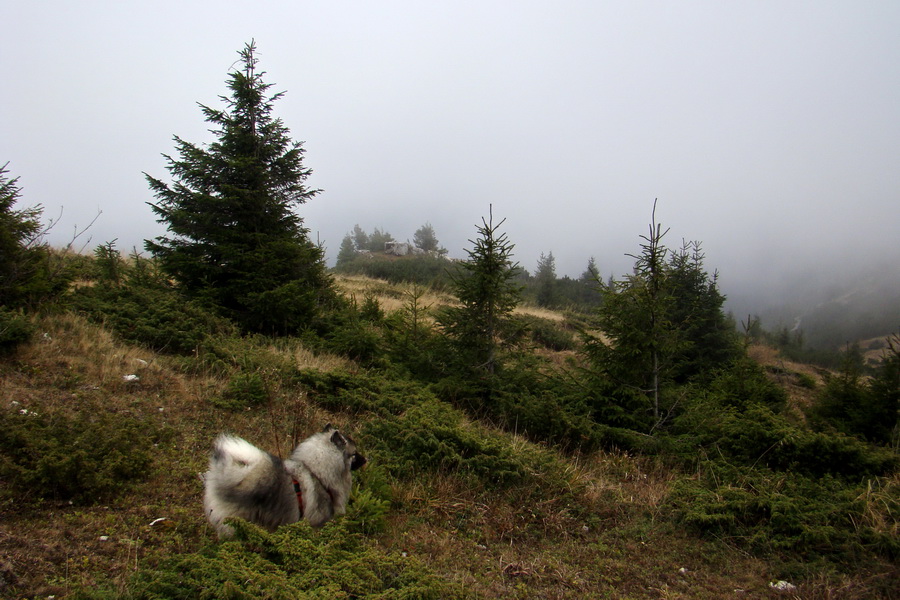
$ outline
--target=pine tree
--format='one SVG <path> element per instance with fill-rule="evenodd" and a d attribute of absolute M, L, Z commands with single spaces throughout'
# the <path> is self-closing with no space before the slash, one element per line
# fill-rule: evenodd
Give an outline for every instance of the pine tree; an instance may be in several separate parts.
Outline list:
<path fill-rule="evenodd" d="M 500 365 L 499 351 L 518 342 L 523 332 L 522 327 L 512 314 L 521 299 L 521 287 L 514 281 L 520 270 L 518 264 L 512 261 L 513 244 L 499 230 L 506 219 L 495 225 L 491 215 L 488 220 L 482 219 L 482 225 L 477 227 L 479 237 L 476 241 L 469 240 L 475 247 L 467 251 L 469 260 L 461 264 L 461 271 L 454 275 L 452 285 L 460 305 L 446 308 L 439 316 L 438 320 L 445 333 L 453 342 L 458 356 L 466 362 L 465 367 L 478 373 L 493 375 Z"/>
<path fill-rule="evenodd" d="M 352 238 L 357 251 L 368 250 L 369 248 L 369 235 L 357 224 L 353 227 Z"/>
<path fill-rule="evenodd" d="M 441 248 L 433 227 L 430 223 L 426 223 L 415 232 L 413 238 L 413 242 L 414 246 L 428 252 L 434 252 L 441 255 L 446 254 L 447 249 Z"/>
<path fill-rule="evenodd" d="M 548 255 L 541 254 L 538 263 L 535 275 L 535 283 L 537 290 L 536 299 L 538 306 L 550 308 L 555 306 L 557 302 L 557 278 L 555 266 L 555 258 L 551 250 Z"/>
<path fill-rule="evenodd" d="M 343 238 L 336 260 L 336 268 L 339 269 L 352 261 L 357 256 L 357 252 L 352 235 L 348 234 Z"/>
<path fill-rule="evenodd" d="M 599 270 L 596 264 L 596 260 L 592 255 L 589 259 L 588 264 L 585 270 L 581 275 L 580 280 L 586 283 L 593 283 L 602 286 L 602 280 L 600 276 Z"/>
<path fill-rule="evenodd" d="M 284 93 L 268 95 L 271 85 L 263 81 L 264 72 L 257 71 L 256 47 L 252 41 L 240 52 L 241 68 L 230 73 L 227 83 L 231 95 L 221 97 L 225 104 L 223 111 L 200 104 L 205 120 L 213 125 L 216 141 L 205 147 L 174 137 L 178 159 L 165 155 L 174 184 L 169 184 L 145 174 L 158 203 L 149 204 L 161 223 L 167 224 L 169 235 L 146 241 L 145 246 L 187 295 L 208 301 L 249 330 L 291 332 L 309 325 L 323 304 L 333 297 L 332 283 L 326 272 L 322 250 L 311 242 L 301 219 L 293 210 L 320 192 L 304 185 L 312 171 L 303 165 L 303 142 L 293 142 L 281 120 L 272 116 L 273 105 Z"/>
<path fill-rule="evenodd" d="M 601 381 L 608 405 L 597 408 L 607 422 L 623 426 L 653 429 L 665 421 L 664 411 L 671 411 L 674 402 L 668 393 L 675 385 L 683 384 L 723 367 L 738 356 L 739 349 L 733 323 L 723 315 L 722 308 L 725 298 L 718 291 L 715 274 L 711 277 L 703 268 L 703 255 L 699 242 L 685 243 L 680 251 L 672 252 L 662 243 L 666 232 L 655 220 L 655 202 L 649 234 L 642 237 L 641 253 L 635 256 L 633 272 L 621 280 L 613 280 L 601 290 L 603 302 L 598 311 L 598 324 L 605 338 L 589 337 L 585 346 L 587 355 Z"/>
<path fill-rule="evenodd" d="M 639 427 L 644 417 L 638 413 L 646 409 L 652 416 L 652 427 L 660 422 L 662 391 L 670 376 L 670 371 L 679 340 L 677 330 L 672 326 L 671 317 L 674 301 L 669 284 L 666 258 L 669 251 L 661 241 L 667 232 L 655 221 L 655 202 L 649 235 L 641 237 L 645 242 L 639 255 L 631 255 L 635 260 L 633 273 L 619 281 L 615 281 L 603 290 L 603 303 L 598 312 L 600 329 L 607 339 L 591 338 L 586 345 L 586 352 L 600 374 L 613 388 L 614 407 L 604 407 L 603 411 L 616 415 L 614 424 Z"/>
<path fill-rule="evenodd" d="M 367 248 L 373 252 L 384 252 L 386 243 L 395 241 L 393 237 L 389 232 L 380 230 L 379 228 L 375 228 L 372 233 L 368 235 Z"/>
<path fill-rule="evenodd" d="M 589 258 L 587 267 L 578 280 L 580 292 L 579 297 L 580 303 L 586 306 L 597 307 L 602 303 L 602 298 L 601 291 L 604 286 L 604 282 L 601 276 L 594 257 Z"/>
<path fill-rule="evenodd" d="M 40 222 L 43 209 L 39 206 L 19 209 L 13 208 L 22 196 L 17 177 L 9 179 L 7 164 L 0 166 L 0 307 L 19 308 L 35 304 L 62 289 L 68 281 L 62 278 L 55 282 L 48 269 L 49 249 L 43 240 L 45 231 Z"/>
<path fill-rule="evenodd" d="M 681 353 L 673 367 L 673 379 L 679 383 L 685 383 L 696 376 L 719 369 L 737 356 L 739 346 L 734 322 L 723 313 L 725 298 L 718 289 L 718 274 L 714 271 L 711 276 L 704 268 L 705 257 L 699 241 L 684 242 L 681 249 L 670 254 L 668 269 L 668 283 L 674 302 L 669 319 L 680 332 Z"/>

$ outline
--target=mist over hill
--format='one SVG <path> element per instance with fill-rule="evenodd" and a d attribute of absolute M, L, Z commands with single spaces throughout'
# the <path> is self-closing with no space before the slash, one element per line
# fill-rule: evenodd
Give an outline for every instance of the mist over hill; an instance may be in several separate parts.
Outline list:
<path fill-rule="evenodd" d="M 772 332 L 786 330 L 794 336 L 800 336 L 805 347 L 821 350 L 837 350 L 850 343 L 888 335 L 900 328 L 900 257 L 889 251 L 865 253 L 860 247 L 837 249 L 814 252 L 810 249 L 776 256 L 762 250 L 734 249 L 717 239 L 708 245 L 701 239 L 706 266 L 717 273 L 720 291 L 726 296 L 725 310 L 733 316 L 738 326 L 750 317 L 759 319 L 763 329 Z M 591 259 L 595 259 L 601 280 L 620 279 L 630 272 L 635 259 L 630 255 L 640 249 L 639 229 L 615 242 L 615 250 L 611 250 L 610 240 L 606 240 L 603 251 L 595 253 L 573 241 L 568 245 L 557 248 L 543 247 L 549 242 L 525 236 L 520 239 L 510 236 L 515 248 L 514 257 L 525 271 L 534 276 L 538 270 L 538 257 L 552 254 L 555 258 L 555 274 L 559 279 L 576 280 L 582 278 Z M 448 247 L 450 258 L 464 258 L 463 234 L 444 221 L 432 221 L 440 245 Z M 412 239 L 415 226 L 398 218 L 375 228 L 378 233 L 400 241 Z M 666 243 L 674 251 L 681 243 L 674 230 Z M 362 229 L 371 228 L 363 222 Z"/>
<path fill-rule="evenodd" d="M 775 272 L 770 280 L 753 283 L 725 274 L 723 278 L 723 289 L 727 296 L 726 308 L 740 321 L 751 315 L 760 318 L 763 328 L 770 331 L 786 328 L 792 332 L 802 331 L 804 343 L 814 348 L 829 349 L 839 348 L 847 343 L 890 334 L 900 328 L 900 273 L 894 260 L 885 259 L 859 268 L 823 264 L 815 268 L 797 269 L 781 273 Z"/>

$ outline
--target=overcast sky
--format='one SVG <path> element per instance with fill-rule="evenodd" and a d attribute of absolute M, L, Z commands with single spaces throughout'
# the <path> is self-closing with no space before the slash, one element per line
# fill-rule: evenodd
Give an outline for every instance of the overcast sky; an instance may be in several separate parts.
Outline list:
<path fill-rule="evenodd" d="M 851 271 L 876 254 L 900 258 L 900 1 L 556 1 L 410 1 L 170 2 L 21 0 L 0 3 L 2 84 L 0 99 L 0 158 L 23 188 L 22 205 L 43 205 L 45 220 L 61 217 L 49 240 L 61 246 L 102 212 L 88 233 L 91 248 L 114 239 L 124 252 L 164 232 L 146 203 L 153 200 L 142 172 L 169 179 L 162 153 L 174 153 L 173 134 L 197 143 L 211 140 L 197 102 L 218 107 L 228 73 L 244 44 L 255 37 L 265 80 L 288 93 L 273 109 L 306 149 L 306 165 L 315 171 L 308 183 L 325 191 L 299 210 L 309 228 L 326 244 L 332 261 L 343 237 L 356 223 L 369 232 L 377 226 L 404 241 L 428 221 L 452 256 L 462 257 L 491 203 L 523 266 L 533 272 L 541 252 L 555 254 L 558 275 L 580 275 L 592 255 L 605 275 L 627 271 L 647 229 L 654 198 L 671 247 L 686 239 L 703 241 L 709 270 L 718 269 L 726 294 L 769 277 L 794 277 L 799 269 L 819 268 L 817 277 L 834 277 L 833 260 Z"/>

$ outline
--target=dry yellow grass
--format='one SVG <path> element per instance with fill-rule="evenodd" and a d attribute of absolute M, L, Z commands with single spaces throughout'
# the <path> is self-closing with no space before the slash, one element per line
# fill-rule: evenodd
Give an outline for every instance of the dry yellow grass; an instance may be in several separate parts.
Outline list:
<path fill-rule="evenodd" d="M 524 305 L 519 305 L 514 311 L 515 314 L 522 314 L 559 322 L 564 321 L 566 317 L 561 312 L 534 306 Z"/>
<path fill-rule="evenodd" d="M 366 297 L 374 297 L 378 301 L 381 308 L 387 312 L 396 311 L 406 307 L 415 293 L 420 293 L 419 303 L 423 308 L 432 309 L 447 305 L 452 305 L 457 302 L 451 295 L 438 292 L 430 288 L 411 284 L 393 284 L 384 280 L 377 279 L 361 275 L 336 275 L 335 280 L 339 289 L 346 295 L 359 301 Z M 513 311 L 517 314 L 528 315 L 558 322 L 564 321 L 565 317 L 561 312 L 528 305 L 520 305 Z"/>
<path fill-rule="evenodd" d="M 789 398 L 791 411 L 800 421 L 805 419 L 804 412 L 816 399 L 818 391 L 824 383 L 824 369 L 784 359 L 776 349 L 766 345 L 756 344 L 748 348 L 749 357 L 764 367 L 769 377 L 785 390 Z M 813 388 L 799 384 L 798 375 L 809 378 L 815 383 Z"/>
<path fill-rule="evenodd" d="M 418 302 L 423 309 L 433 309 L 440 306 L 452 304 L 454 300 L 451 296 L 437 292 L 430 288 L 411 284 L 393 284 L 386 281 L 361 275 L 336 275 L 335 280 L 340 291 L 360 303 L 365 297 L 372 297 L 377 300 L 381 308 L 387 312 L 397 311 L 407 306 L 414 294 L 421 294 Z"/>

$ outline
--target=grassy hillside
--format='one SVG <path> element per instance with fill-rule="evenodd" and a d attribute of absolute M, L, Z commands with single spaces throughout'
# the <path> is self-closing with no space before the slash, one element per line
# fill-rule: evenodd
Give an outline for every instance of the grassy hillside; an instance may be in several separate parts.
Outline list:
<path fill-rule="evenodd" d="M 26 455 L 18 464 L 30 465 L 27 473 L 5 466 L 2 484 L 18 483 L 0 494 L 0 598 L 199 597 L 198 588 L 236 597 L 531 598 L 889 598 L 900 585 L 896 561 L 861 553 L 858 564 L 838 566 L 818 558 L 750 551 L 744 540 L 707 532 L 685 520 L 684 492 L 709 475 L 706 464 L 611 449 L 587 453 L 564 453 L 473 418 L 441 400 L 425 387 L 289 339 L 233 338 L 211 355 L 162 355 L 123 342 L 103 326 L 71 311 L 34 317 L 35 337 L 0 361 L 0 426 Z M 205 470 L 211 441 L 220 431 L 231 431 L 282 457 L 328 421 L 352 433 L 371 462 L 360 476 L 347 516 L 314 533 L 301 523 L 268 535 L 250 526 L 239 541 L 219 543 L 202 516 L 200 473 Z M 900 479 L 894 476 L 870 479 L 866 492 L 851 500 L 861 516 L 860 530 L 896 536 Z M 752 353 L 798 406 L 812 402 L 818 375 L 760 348 Z M 409 290 L 356 276 L 338 281 L 346 295 L 377 300 L 386 313 L 404 306 Z M 562 364 L 571 352 L 544 349 L 545 365 Z M 522 309 L 562 328 L 562 314 Z M 430 291 L 420 298 L 425 307 L 451 301 Z M 718 503 L 728 503 L 736 488 L 722 483 Z M 784 578 L 797 588 L 781 592 L 769 584 Z M 784 477 L 766 480 L 789 486 Z"/>

